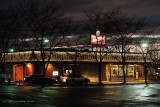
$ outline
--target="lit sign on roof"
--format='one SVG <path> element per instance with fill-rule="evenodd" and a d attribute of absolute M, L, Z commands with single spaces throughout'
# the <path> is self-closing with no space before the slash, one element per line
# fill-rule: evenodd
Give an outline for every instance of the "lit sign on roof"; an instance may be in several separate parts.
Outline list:
<path fill-rule="evenodd" d="M 101 35 L 97 36 L 93 34 L 90 35 L 90 41 L 91 39 L 90 43 L 92 44 L 105 45 L 106 43 L 106 36 L 105 35 Z"/>

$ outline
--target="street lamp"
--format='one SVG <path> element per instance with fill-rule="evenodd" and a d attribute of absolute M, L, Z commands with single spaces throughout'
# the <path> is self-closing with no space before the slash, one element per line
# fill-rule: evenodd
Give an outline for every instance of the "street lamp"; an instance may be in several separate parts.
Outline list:
<path fill-rule="evenodd" d="M 142 48 L 147 48 L 148 47 L 148 43 L 143 43 L 141 44 Z"/>
<path fill-rule="evenodd" d="M 145 76 L 144 74 L 145 78 L 145 84 L 147 85 L 148 84 L 147 81 L 147 77 L 148 73 L 147 68 L 147 60 L 146 62 L 147 58 L 146 60 L 147 56 L 148 52 L 147 54 L 148 43 L 142 43 L 141 46 L 141 50 L 143 51 L 143 55 L 144 65 L 144 72 Z M 145 53 L 145 51 L 146 51 L 146 52 Z"/>
<path fill-rule="evenodd" d="M 11 48 L 10 47 L 9 52 L 13 53 L 11 52 L 14 52 L 14 50 L 15 49 Z"/>
<path fill-rule="evenodd" d="M 142 43 L 141 45 L 141 49 L 144 54 L 146 51 L 146 55 L 147 53 L 148 43 Z"/>
<path fill-rule="evenodd" d="M 45 38 L 44 37 L 43 43 L 47 44 L 49 41 L 49 39 Z"/>

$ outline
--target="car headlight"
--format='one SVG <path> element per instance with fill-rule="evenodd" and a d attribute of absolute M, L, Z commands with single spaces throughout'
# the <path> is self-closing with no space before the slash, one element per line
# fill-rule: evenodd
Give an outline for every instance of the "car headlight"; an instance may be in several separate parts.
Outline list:
<path fill-rule="evenodd" d="M 67 77 L 65 77 L 61 80 L 64 82 L 68 81 L 67 80 Z"/>

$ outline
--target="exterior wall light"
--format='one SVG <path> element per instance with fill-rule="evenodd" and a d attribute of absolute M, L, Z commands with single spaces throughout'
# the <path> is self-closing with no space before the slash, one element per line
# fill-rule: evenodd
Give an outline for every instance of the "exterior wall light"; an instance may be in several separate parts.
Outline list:
<path fill-rule="evenodd" d="M 28 62 L 27 67 L 29 67 L 30 69 L 31 65 L 30 62 L 29 64 Z"/>

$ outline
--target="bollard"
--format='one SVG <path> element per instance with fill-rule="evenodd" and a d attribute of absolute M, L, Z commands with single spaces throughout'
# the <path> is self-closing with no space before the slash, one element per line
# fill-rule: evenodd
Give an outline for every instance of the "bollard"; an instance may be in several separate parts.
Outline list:
<path fill-rule="evenodd" d="M 19 87 L 20 85 L 20 78 L 19 80 Z"/>

